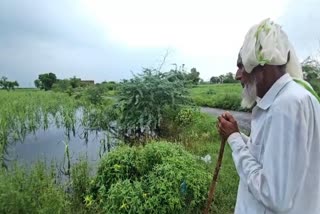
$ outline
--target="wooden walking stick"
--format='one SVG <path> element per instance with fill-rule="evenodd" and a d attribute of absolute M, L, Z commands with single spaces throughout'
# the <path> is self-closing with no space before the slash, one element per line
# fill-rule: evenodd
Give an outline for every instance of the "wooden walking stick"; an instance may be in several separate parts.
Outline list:
<path fill-rule="evenodd" d="M 221 138 L 221 142 L 219 154 L 216 166 L 214 172 L 213 178 L 211 183 L 210 188 L 208 195 L 207 203 L 206 207 L 204 211 L 204 214 L 208 214 L 214 197 L 215 189 L 219 173 L 220 170 L 223 157 L 224 150 L 226 142 L 227 141 L 223 138 Z"/>

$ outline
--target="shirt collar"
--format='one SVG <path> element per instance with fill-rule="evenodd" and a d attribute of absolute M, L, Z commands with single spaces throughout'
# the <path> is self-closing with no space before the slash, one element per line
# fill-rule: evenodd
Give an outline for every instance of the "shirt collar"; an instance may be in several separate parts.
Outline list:
<path fill-rule="evenodd" d="M 292 79 L 289 74 L 285 74 L 277 80 L 267 92 L 261 99 L 261 100 L 257 102 L 257 106 L 262 109 L 265 110 L 267 110 L 271 105 L 280 91 L 288 82 L 292 81 Z"/>

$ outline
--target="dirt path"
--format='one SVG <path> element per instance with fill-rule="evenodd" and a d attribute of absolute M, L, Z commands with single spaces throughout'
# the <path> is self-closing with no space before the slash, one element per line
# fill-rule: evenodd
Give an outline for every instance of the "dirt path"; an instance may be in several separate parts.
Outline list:
<path fill-rule="evenodd" d="M 229 111 L 234 117 L 237 121 L 240 128 L 241 129 L 243 129 L 247 131 L 250 131 L 251 123 L 251 113 L 244 112 L 230 111 Z M 220 115 L 227 110 L 205 107 L 201 107 L 201 112 L 208 113 L 208 114 L 213 116 L 216 117 Z"/>

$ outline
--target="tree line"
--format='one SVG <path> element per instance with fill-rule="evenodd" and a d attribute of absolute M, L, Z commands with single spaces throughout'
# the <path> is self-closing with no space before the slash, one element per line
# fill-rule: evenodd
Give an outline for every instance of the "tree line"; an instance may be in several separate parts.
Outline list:
<path fill-rule="evenodd" d="M 81 79 L 76 77 L 75 76 L 69 79 L 58 79 L 55 73 L 44 73 L 44 74 L 40 74 L 36 80 L 34 82 L 35 86 L 40 89 L 45 91 L 50 90 L 55 87 L 67 90 L 69 88 L 76 88 L 82 86 L 81 83 L 82 85 Z"/>
<path fill-rule="evenodd" d="M 8 90 L 13 90 L 16 88 L 14 87 L 19 87 L 19 83 L 16 81 L 9 81 L 7 77 L 3 76 L 0 80 L 0 88 L 10 91 Z"/>
<path fill-rule="evenodd" d="M 89 84 L 84 82 L 79 78 L 75 77 L 67 79 L 58 79 L 55 73 L 45 73 L 39 75 L 38 78 L 34 82 L 35 86 L 40 89 L 47 91 L 53 89 L 51 88 L 56 88 L 63 91 L 71 90 L 80 87 L 84 87 Z M 317 93 L 320 93 L 320 64 L 318 60 L 314 58 L 308 57 L 301 63 L 304 74 L 304 79 L 310 83 L 314 88 Z M 183 80 L 187 84 L 191 84 L 196 85 L 203 81 L 200 78 L 200 72 L 196 68 L 192 68 L 188 73 L 185 69 L 184 64 L 178 67 L 175 63 L 174 65 L 176 65 L 175 69 L 172 69 L 168 72 L 171 76 L 168 78 L 170 82 L 176 79 Z M 222 75 L 216 76 L 212 76 L 209 81 L 211 84 L 228 83 L 235 83 L 239 82 L 235 79 L 233 72 L 229 72 Z M 17 87 L 19 87 L 19 83 L 16 81 L 9 81 L 7 77 L 3 76 L 0 80 L 0 88 L 7 90 L 13 90 Z M 116 83 L 111 81 L 112 82 L 102 82 L 101 84 L 108 85 L 109 89 L 114 89 Z"/>
<path fill-rule="evenodd" d="M 71 78 L 67 79 L 58 79 L 55 73 L 45 73 L 44 74 L 40 74 L 36 80 L 34 82 L 35 86 L 40 89 L 43 90 L 47 91 L 56 88 L 60 89 L 63 91 L 80 87 L 83 87 L 87 85 L 87 83 L 85 83 L 79 78 L 75 76 Z M 187 83 L 194 84 L 199 84 L 200 80 L 200 72 L 198 72 L 196 68 L 192 68 L 189 73 L 184 70 L 184 65 L 183 65 L 178 69 L 171 69 L 169 72 L 171 76 L 167 78 L 171 81 L 174 81 L 176 78 L 182 80 L 183 80 Z M 104 85 L 108 84 L 108 89 L 113 90 L 115 86 L 116 82 L 112 81 L 107 82 L 105 81 L 101 83 L 97 83 L 96 85 L 100 85 L 100 84 Z M 128 80 L 123 80 L 124 82 Z"/>
<path fill-rule="evenodd" d="M 212 76 L 210 79 L 210 83 L 214 84 L 221 83 L 235 83 L 239 81 L 235 80 L 234 75 L 232 72 L 230 72 L 224 75 L 216 76 Z"/>

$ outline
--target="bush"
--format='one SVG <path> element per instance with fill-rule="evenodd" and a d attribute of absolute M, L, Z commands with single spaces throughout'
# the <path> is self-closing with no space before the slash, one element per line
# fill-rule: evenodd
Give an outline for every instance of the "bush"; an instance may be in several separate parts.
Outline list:
<path fill-rule="evenodd" d="M 109 82 L 102 82 L 101 85 L 107 89 L 109 91 L 113 91 L 117 89 L 118 85 L 116 82 L 111 81 Z"/>
<path fill-rule="evenodd" d="M 89 86 L 85 91 L 85 98 L 91 103 L 96 105 L 101 103 L 103 100 L 103 95 L 105 91 L 103 87 L 97 86 Z"/>
<path fill-rule="evenodd" d="M 191 124 L 197 117 L 198 115 L 199 117 L 200 112 L 198 108 L 186 107 L 187 108 L 182 108 L 178 114 L 176 118 L 176 119 L 179 124 L 179 125 L 183 126 Z"/>
<path fill-rule="evenodd" d="M 29 173 L 26 172 L 30 170 L 15 166 L 11 171 L 6 171 L 1 168 L 0 175 L 0 213 L 67 213 L 69 204 L 63 189 L 56 184 L 55 175 L 53 170 L 48 171 L 42 162 L 33 167 Z"/>
<path fill-rule="evenodd" d="M 165 108 L 174 109 L 179 109 L 181 105 L 188 103 L 189 99 L 186 97 L 187 91 L 184 85 L 184 81 L 177 79 L 170 80 L 171 76 L 167 73 L 162 73 L 156 70 L 145 69 L 142 74 L 135 75 L 134 78 L 129 81 L 123 82 L 119 87 L 119 106 L 121 109 L 121 115 L 119 125 L 122 129 L 122 135 L 127 136 L 132 142 L 138 139 L 155 137 L 159 135 L 160 130 L 159 128 L 162 122 L 163 117 L 166 115 Z"/>
<path fill-rule="evenodd" d="M 124 146 L 118 148 L 103 158 L 100 164 L 96 178 L 92 187 L 90 197 L 94 199 L 95 203 L 107 213 L 149 213 L 153 212 L 160 213 L 182 213 L 201 212 L 207 196 L 207 191 L 210 179 L 210 174 L 206 172 L 204 165 L 198 162 L 194 156 L 184 150 L 180 146 L 164 142 L 154 142 L 148 144 L 144 147 L 132 147 Z"/>
<path fill-rule="evenodd" d="M 320 79 L 313 79 L 315 80 L 311 80 L 310 83 L 314 90 L 318 95 L 319 97 L 320 95 Z"/>
<path fill-rule="evenodd" d="M 200 147 L 203 142 L 212 142 L 218 139 L 218 135 L 216 129 L 216 120 L 215 118 L 204 113 L 201 113 L 199 107 L 183 107 L 179 112 L 174 115 L 174 119 L 169 118 L 165 118 L 161 127 L 162 133 L 161 137 L 176 142 L 180 142 L 188 149 Z"/>
<path fill-rule="evenodd" d="M 66 79 L 63 80 L 59 80 L 55 83 L 53 84 L 52 89 L 53 91 L 58 92 L 67 92 L 69 95 L 71 90 L 72 93 L 72 87 L 70 81 Z"/>
<path fill-rule="evenodd" d="M 213 117 L 204 113 L 199 113 L 194 109 L 192 118 L 192 122 L 182 126 L 177 119 L 175 126 L 179 128 L 170 134 L 174 141 L 182 142 L 186 149 L 195 155 L 203 157 L 209 154 L 212 159 L 211 163 L 206 165 L 209 173 L 212 173 L 215 166 L 220 147 L 220 139 L 216 127 L 216 118 Z M 212 213 L 220 214 L 233 213 L 236 201 L 236 197 L 239 179 L 238 175 L 235 169 L 232 157 L 232 152 L 229 146 L 226 146 L 222 166 L 219 177 L 214 201 L 212 205 Z"/>

